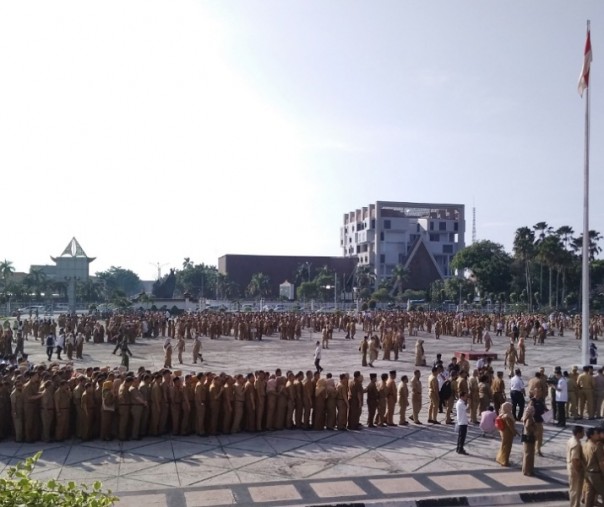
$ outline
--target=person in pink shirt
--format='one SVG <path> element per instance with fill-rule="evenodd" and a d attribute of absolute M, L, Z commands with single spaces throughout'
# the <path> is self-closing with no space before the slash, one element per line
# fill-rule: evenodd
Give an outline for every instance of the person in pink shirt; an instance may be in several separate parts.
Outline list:
<path fill-rule="evenodd" d="M 489 406 L 487 410 L 483 411 L 481 414 L 481 419 L 479 425 L 480 428 L 483 432 L 482 436 L 485 436 L 494 434 L 496 430 L 495 421 L 497 414 L 495 411 L 493 406 Z"/>

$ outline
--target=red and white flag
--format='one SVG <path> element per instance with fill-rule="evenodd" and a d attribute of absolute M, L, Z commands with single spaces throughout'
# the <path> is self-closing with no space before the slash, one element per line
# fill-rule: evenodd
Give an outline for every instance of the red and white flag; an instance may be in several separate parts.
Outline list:
<path fill-rule="evenodd" d="M 584 60 L 582 69 L 578 85 L 578 90 L 581 97 L 583 96 L 583 92 L 588 88 L 589 84 L 589 79 L 590 67 L 592 59 L 592 54 L 590 38 L 590 32 L 588 29 L 587 35 L 584 54 Z"/>

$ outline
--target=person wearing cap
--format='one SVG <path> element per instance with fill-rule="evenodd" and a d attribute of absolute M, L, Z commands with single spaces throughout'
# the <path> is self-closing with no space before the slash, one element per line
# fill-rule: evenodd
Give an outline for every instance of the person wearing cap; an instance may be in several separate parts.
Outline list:
<path fill-rule="evenodd" d="M 10 395 L 11 407 L 11 415 L 13 424 L 13 428 L 15 436 L 15 441 L 19 443 L 24 441 L 24 415 L 25 417 L 23 390 L 23 381 L 19 379 L 15 381 L 13 390 Z"/>
<path fill-rule="evenodd" d="M 581 499 L 585 477 L 585 460 L 583 454 L 583 449 L 581 441 L 584 435 L 584 428 L 581 426 L 573 426 L 572 435 L 569 439 L 566 445 L 566 459 L 567 469 L 569 476 L 569 493 L 570 507 L 581 507 Z"/>
<path fill-rule="evenodd" d="M 95 404 L 94 393 L 94 388 L 92 382 L 86 381 L 84 385 L 84 390 L 81 396 L 82 418 L 82 426 L 81 437 L 83 441 L 90 441 L 94 436 L 93 430 L 94 428 Z"/>
<path fill-rule="evenodd" d="M 353 373 L 353 381 L 349 385 L 349 390 L 348 399 L 349 403 L 348 418 L 348 430 L 358 430 L 362 428 L 360 421 L 363 403 L 363 378 L 359 370 Z"/>
<path fill-rule="evenodd" d="M 590 427 L 586 431 L 587 440 L 583 446 L 583 453 L 585 461 L 586 471 L 586 483 L 585 503 L 586 507 L 592 507 L 595 503 L 596 495 L 604 496 L 604 453 L 601 445 L 599 445 L 600 436 L 599 432 L 596 428 Z"/>
<path fill-rule="evenodd" d="M 55 390 L 54 397 L 56 418 L 55 439 L 56 441 L 61 442 L 69 438 L 70 434 L 69 429 L 69 423 L 71 404 L 71 392 L 68 384 L 66 380 L 61 380 L 59 383 L 59 388 Z"/>

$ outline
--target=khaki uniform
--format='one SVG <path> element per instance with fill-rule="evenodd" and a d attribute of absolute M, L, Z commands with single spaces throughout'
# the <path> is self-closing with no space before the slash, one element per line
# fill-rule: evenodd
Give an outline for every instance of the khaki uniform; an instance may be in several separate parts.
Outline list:
<path fill-rule="evenodd" d="M 13 422 L 13 427 L 15 435 L 15 442 L 23 442 L 24 434 L 24 417 L 25 411 L 23 394 L 21 390 L 15 388 L 10 395 L 11 403 L 11 414 Z"/>
<path fill-rule="evenodd" d="M 398 393 L 399 415 L 399 425 L 403 425 L 407 424 L 406 417 L 406 411 L 408 407 L 408 400 L 409 392 L 408 387 L 406 382 L 400 381 L 398 388 Z"/>
<path fill-rule="evenodd" d="M 413 421 L 418 424 L 420 423 L 419 418 L 419 412 L 421 408 L 422 400 L 422 388 L 421 381 L 417 378 L 414 377 L 411 381 L 412 405 L 412 411 Z"/>
<path fill-rule="evenodd" d="M 347 428 L 348 416 L 349 403 L 348 402 L 348 381 L 341 381 L 336 388 L 337 412 L 337 430 L 344 430 Z"/>
<path fill-rule="evenodd" d="M 583 372 L 578 376 L 577 383 L 579 404 L 578 411 L 578 416 L 582 418 L 586 409 L 588 418 L 593 417 L 594 410 L 593 403 L 593 378 L 591 374 L 587 372 Z"/>
<path fill-rule="evenodd" d="M 374 380 L 370 382 L 365 390 L 367 397 L 368 416 L 367 425 L 372 428 L 375 424 L 375 417 L 377 409 L 379 398 L 378 390 L 377 385 Z"/>
<path fill-rule="evenodd" d="M 60 442 L 65 440 L 70 437 L 69 425 L 71 405 L 71 392 L 63 388 L 60 388 L 55 391 L 54 396 L 56 415 L 56 424 L 55 439 Z"/>
<path fill-rule="evenodd" d="M 581 499 L 585 477 L 585 462 L 581 443 L 572 435 L 567 444 L 567 454 L 566 459 L 567 465 L 567 469 L 569 476 L 569 491 L 570 507 L 581 507 Z M 573 460 L 578 459 L 581 465 L 578 471 L 573 464 Z"/>
<path fill-rule="evenodd" d="M 129 439 L 128 428 L 129 430 L 131 405 L 132 405 L 130 392 L 129 390 L 130 386 L 127 387 L 125 383 L 122 383 L 119 388 L 118 395 L 118 413 L 119 417 L 118 426 L 118 439 L 124 441 Z"/>

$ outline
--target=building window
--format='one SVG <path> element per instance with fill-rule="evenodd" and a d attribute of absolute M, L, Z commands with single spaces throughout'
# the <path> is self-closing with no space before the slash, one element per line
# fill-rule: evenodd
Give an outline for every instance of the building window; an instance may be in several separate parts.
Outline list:
<path fill-rule="evenodd" d="M 419 223 L 417 223 L 416 226 L 416 232 L 419 233 L 420 233 L 420 227 L 421 227 Z"/>
<path fill-rule="evenodd" d="M 372 219 L 371 222 L 371 229 L 375 229 L 375 219 Z"/>
<path fill-rule="evenodd" d="M 454 231 L 457 232 L 459 227 L 459 223 L 458 222 L 454 222 Z"/>
<path fill-rule="evenodd" d="M 384 233 L 382 230 L 380 233 L 380 241 L 384 241 Z"/>
<path fill-rule="evenodd" d="M 447 226 L 446 222 L 439 222 L 439 230 L 442 231 L 446 231 L 446 224 Z"/>
<path fill-rule="evenodd" d="M 390 229 L 391 227 L 391 220 L 384 220 L 384 229 Z"/>
<path fill-rule="evenodd" d="M 385 263 L 385 254 L 380 254 L 380 263 L 383 264 Z"/>
<path fill-rule="evenodd" d="M 398 259 L 398 263 L 400 264 L 404 264 L 405 256 L 404 254 L 400 253 L 399 252 Z"/>
<path fill-rule="evenodd" d="M 452 254 L 453 252 L 453 245 L 449 245 L 445 244 L 444 246 L 443 244 L 443 254 Z"/>
<path fill-rule="evenodd" d="M 439 242 L 440 240 L 440 235 L 438 234 L 430 234 L 430 241 L 433 242 Z"/>
<path fill-rule="evenodd" d="M 456 234 L 454 233 L 449 233 L 449 241 L 452 242 L 456 242 Z"/>
<path fill-rule="evenodd" d="M 433 231 L 434 229 L 434 222 L 430 222 L 430 228 L 429 226 L 430 231 Z"/>

